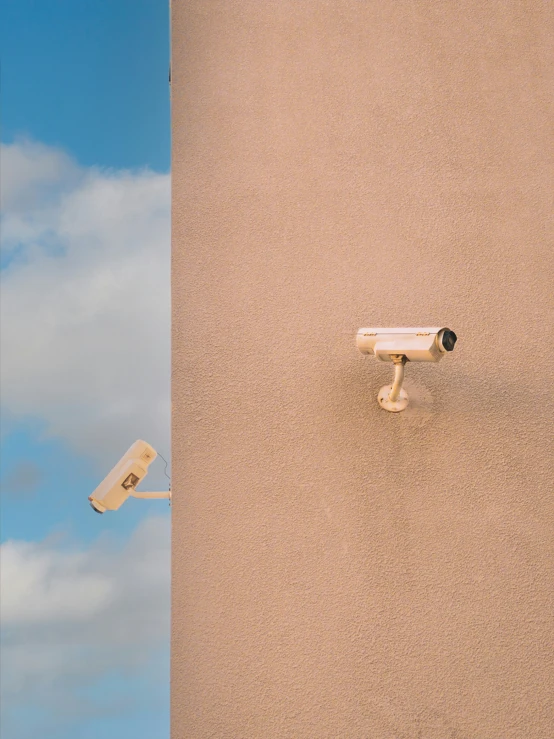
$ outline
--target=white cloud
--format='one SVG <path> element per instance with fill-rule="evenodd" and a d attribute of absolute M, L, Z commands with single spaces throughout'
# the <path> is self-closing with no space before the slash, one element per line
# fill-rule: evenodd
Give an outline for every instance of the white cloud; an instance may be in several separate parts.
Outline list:
<path fill-rule="evenodd" d="M 104 468 L 111 465 L 136 438 L 145 438 L 165 456 L 169 453 L 170 395 L 170 175 L 143 172 L 105 171 L 81 168 L 61 151 L 24 141 L 1 146 L 2 246 L 4 267 L 1 272 L 0 313 L 2 407 L 6 418 L 38 417 L 44 421 L 47 433 L 67 440 L 75 449 L 99 460 Z"/>
<path fill-rule="evenodd" d="M 29 214 L 30 209 L 37 210 L 54 200 L 60 191 L 75 185 L 82 176 L 82 172 L 69 156 L 61 150 L 45 146 L 37 142 L 29 141 L 22 141 L 14 145 L 2 145 L 0 152 L 1 178 L 4 186 L 0 194 L 0 203 L 2 210 L 11 213 Z"/>
<path fill-rule="evenodd" d="M 0 567 L 4 591 L 0 608 L 3 626 L 43 623 L 53 621 L 59 622 L 80 620 L 101 611 L 113 597 L 112 582 L 106 575 L 88 571 L 88 563 L 85 554 L 69 555 L 44 548 L 32 543 L 7 541 L 1 548 L 2 561 Z"/>
<path fill-rule="evenodd" d="M 0 685 L 3 705 L 7 713 L 23 706 L 33 705 L 55 715 L 55 721 L 62 720 L 61 711 L 68 711 L 68 720 L 76 713 L 83 689 L 94 685 L 97 679 L 113 671 L 129 675 L 155 660 L 156 651 L 167 651 L 169 644 L 170 590 L 170 538 L 168 517 L 144 520 L 123 549 L 105 536 L 87 549 L 61 551 L 54 542 L 7 541 L 0 548 L 0 569 L 2 592 L 0 607 L 3 635 Z M 151 679 L 167 682 L 169 675 L 150 673 Z M 94 709 L 94 701 L 88 701 L 88 710 Z"/>

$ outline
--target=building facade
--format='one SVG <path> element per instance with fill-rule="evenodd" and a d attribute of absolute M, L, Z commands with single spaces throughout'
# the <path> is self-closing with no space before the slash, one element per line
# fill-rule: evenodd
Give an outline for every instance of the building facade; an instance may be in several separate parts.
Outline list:
<path fill-rule="evenodd" d="M 173 256 L 173 448 L 172 737 L 258 739 L 551 739 L 554 734 L 554 510 L 552 448 L 552 200 L 553 4 L 544 0 L 172 0 Z M 358 353 L 354 339 L 359 326 L 449 326 L 459 335 L 457 348 L 439 364 L 409 364 L 405 372 L 410 405 L 403 413 L 387 413 L 375 401 L 379 388 L 391 381 L 391 366 Z"/>

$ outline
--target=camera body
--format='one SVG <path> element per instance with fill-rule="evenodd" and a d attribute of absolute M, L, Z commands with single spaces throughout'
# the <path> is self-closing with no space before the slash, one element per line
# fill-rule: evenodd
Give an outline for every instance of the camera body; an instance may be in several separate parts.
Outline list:
<path fill-rule="evenodd" d="M 107 510 L 113 511 L 119 509 L 124 502 L 134 493 L 136 487 L 147 474 L 149 465 L 156 459 L 158 453 L 147 443 L 139 439 L 129 449 L 126 453 L 88 498 L 91 506 L 97 513 L 103 513 Z"/>
<path fill-rule="evenodd" d="M 417 328 L 362 328 L 357 331 L 356 343 L 360 352 L 364 354 L 374 354 L 380 361 L 393 362 L 395 357 L 404 356 L 406 361 L 431 362 L 439 362 L 445 354 L 453 350 L 457 339 L 456 334 L 447 327 L 419 327 Z"/>

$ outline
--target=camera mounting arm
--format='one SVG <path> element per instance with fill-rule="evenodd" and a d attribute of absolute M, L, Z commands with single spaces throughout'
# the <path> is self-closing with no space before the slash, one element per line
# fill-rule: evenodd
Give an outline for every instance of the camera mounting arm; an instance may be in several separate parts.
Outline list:
<path fill-rule="evenodd" d="M 130 496 L 139 499 L 167 499 L 171 500 L 171 491 L 155 492 L 137 492 L 135 491 L 130 494 Z"/>
<path fill-rule="evenodd" d="M 399 412 L 405 409 L 408 404 L 408 396 L 406 392 L 402 387 L 404 379 L 404 367 L 407 360 L 405 355 L 398 354 L 390 356 L 395 368 L 394 384 L 382 387 L 378 395 L 378 401 L 382 408 L 392 412 Z"/>

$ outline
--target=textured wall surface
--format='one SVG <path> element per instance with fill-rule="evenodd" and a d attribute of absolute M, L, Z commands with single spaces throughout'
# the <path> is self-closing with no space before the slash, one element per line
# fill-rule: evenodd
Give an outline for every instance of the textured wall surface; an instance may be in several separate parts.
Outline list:
<path fill-rule="evenodd" d="M 553 4 L 547 0 L 173 0 L 173 491 L 172 738 L 551 739 L 554 735 L 554 498 L 551 455 L 552 369 Z M 405 371 L 412 404 L 403 414 L 387 414 L 375 402 L 378 389 L 391 381 L 392 367 L 357 353 L 354 332 L 363 325 L 448 325 L 460 336 L 456 350 L 439 364 L 409 364 Z"/>

